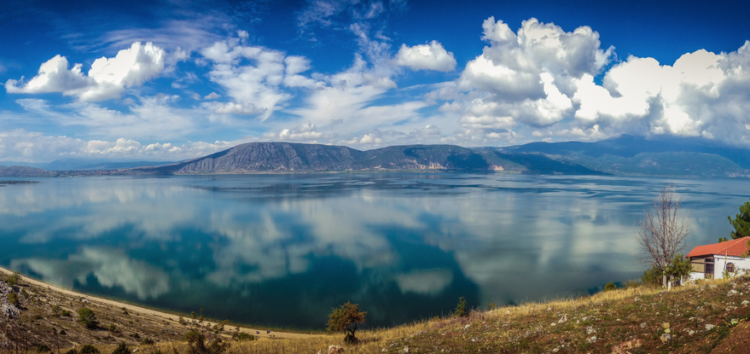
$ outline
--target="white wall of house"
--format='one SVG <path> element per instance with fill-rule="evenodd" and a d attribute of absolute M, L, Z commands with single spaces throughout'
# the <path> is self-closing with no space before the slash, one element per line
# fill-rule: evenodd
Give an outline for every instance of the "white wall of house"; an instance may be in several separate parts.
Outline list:
<path fill-rule="evenodd" d="M 731 256 L 726 257 L 722 255 L 716 255 L 715 258 L 714 279 L 722 279 L 725 268 L 726 263 L 733 263 L 736 271 L 737 269 L 739 275 L 743 272 L 750 272 L 750 257 L 746 258 Z"/>
<path fill-rule="evenodd" d="M 714 266 L 714 279 L 723 279 L 723 272 L 726 270 L 725 265 L 728 263 L 732 263 L 735 265 L 735 269 L 738 270 L 738 274 L 741 274 L 742 272 L 746 272 L 750 273 L 750 257 L 744 258 L 733 256 L 727 256 L 725 259 L 725 255 L 715 255 L 714 257 L 715 261 Z M 692 272 L 689 278 L 692 281 L 705 278 L 704 273 Z"/>

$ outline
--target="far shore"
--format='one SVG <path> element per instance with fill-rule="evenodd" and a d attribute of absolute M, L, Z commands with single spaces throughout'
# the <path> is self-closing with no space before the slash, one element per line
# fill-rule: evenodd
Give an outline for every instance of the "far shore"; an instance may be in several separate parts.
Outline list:
<path fill-rule="evenodd" d="M 64 288 L 22 275 L 22 282 L 32 284 L 36 286 L 45 287 L 53 291 L 78 298 L 85 299 L 89 301 L 125 309 L 130 312 L 134 312 L 145 315 L 159 317 L 177 322 L 181 315 L 135 305 L 125 302 L 82 293 Z M 256 336 L 272 338 L 302 338 L 312 336 L 318 334 L 311 331 L 308 333 L 296 332 L 285 330 L 278 331 L 272 328 L 260 329 L 252 328 L 239 324 L 231 323 L 226 326 L 226 330 L 229 332 L 233 331 L 235 326 L 239 326 L 241 332 L 247 333 Z M 0 273 L 11 275 L 14 272 L 4 267 L 0 267 Z M 205 320 L 203 323 L 213 325 L 217 323 L 215 320 Z M 182 317 L 186 320 L 190 320 L 189 315 Z M 271 329 L 271 333 L 267 334 L 267 329 Z"/>

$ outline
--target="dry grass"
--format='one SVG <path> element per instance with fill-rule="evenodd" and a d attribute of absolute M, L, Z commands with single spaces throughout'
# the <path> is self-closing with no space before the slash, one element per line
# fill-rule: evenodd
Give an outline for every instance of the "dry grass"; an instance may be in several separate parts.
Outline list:
<path fill-rule="evenodd" d="M 263 338 L 248 342 L 234 342 L 227 333 L 223 336 L 231 345 L 227 353 L 326 353 L 329 345 L 341 345 L 350 353 L 404 353 L 407 347 L 411 353 L 461 353 L 468 352 L 521 353 L 561 352 L 580 353 L 611 353 L 613 347 L 626 340 L 639 339 L 644 343 L 641 352 L 693 352 L 686 348 L 703 348 L 700 352 L 710 352 L 731 330 L 730 319 L 748 319 L 748 307 L 741 304 L 742 300 L 750 300 L 750 279 L 743 278 L 735 281 L 717 280 L 677 288 L 668 293 L 661 289 L 643 286 L 598 293 L 591 296 L 553 300 L 500 308 L 486 312 L 472 311 L 468 317 L 439 318 L 391 328 L 357 331 L 360 344 L 348 345 L 343 343 L 344 334 L 311 334 L 288 338 Z M 26 326 L 35 332 L 35 343 L 44 343 L 51 347 L 50 337 L 42 335 L 51 327 L 67 329 L 68 334 L 64 347 L 94 344 L 104 354 L 111 353 L 119 342 L 124 341 L 133 349 L 139 348 L 138 353 L 182 354 L 189 352 L 183 336 L 187 328 L 158 316 L 123 314 L 120 308 L 98 304 L 89 304 L 105 325 L 115 322 L 122 333 L 85 330 L 73 320 L 51 316 L 48 308 L 54 304 L 65 304 L 72 312 L 80 307 L 80 303 L 42 287 L 27 287 L 35 300 L 28 300 L 28 310 L 24 312 Z M 672 323 L 673 340 L 665 344 L 659 340 L 664 322 Z M 140 345 L 131 336 L 132 332 L 156 340 L 156 345 Z M 178 335 L 160 332 L 163 327 L 173 330 Z M 713 330 L 703 330 L 708 323 L 718 326 Z M 738 289 L 738 295 L 728 296 L 728 290 Z M 596 342 L 589 342 L 592 335 L 597 337 Z M 596 334 L 588 333 L 590 327 Z M 692 330 L 697 335 L 687 335 Z"/>

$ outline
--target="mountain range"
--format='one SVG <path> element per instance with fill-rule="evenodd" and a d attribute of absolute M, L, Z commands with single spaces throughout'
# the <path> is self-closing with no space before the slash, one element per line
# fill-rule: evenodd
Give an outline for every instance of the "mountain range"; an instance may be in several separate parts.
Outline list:
<path fill-rule="evenodd" d="M 418 145 L 394 146 L 364 151 L 342 146 L 277 142 L 260 142 L 243 144 L 211 155 L 179 162 L 124 162 L 90 161 L 86 164 L 79 161 L 77 166 L 89 166 L 67 169 L 39 168 L 35 166 L 0 167 L 0 176 L 24 177 L 98 175 L 178 175 L 201 174 L 297 173 L 406 171 L 456 171 L 578 175 L 660 176 L 721 178 L 732 177 L 750 177 L 750 150 L 723 145 L 705 139 L 679 138 L 648 139 L 641 137 L 624 135 L 615 138 L 594 142 L 531 143 L 519 146 L 470 148 L 451 145 Z M 67 165 L 60 161 L 49 164 L 57 168 Z"/>

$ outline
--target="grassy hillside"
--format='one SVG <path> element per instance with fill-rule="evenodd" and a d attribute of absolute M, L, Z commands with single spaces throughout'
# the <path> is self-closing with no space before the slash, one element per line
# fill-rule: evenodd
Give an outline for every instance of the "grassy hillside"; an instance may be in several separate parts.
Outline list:
<path fill-rule="evenodd" d="M 605 292 L 586 297 L 500 308 L 489 311 L 472 311 L 468 317 L 437 318 L 412 324 L 383 329 L 358 331 L 359 345 L 343 344 L 343 334 L 262 333 L 257 340 L 238 342 L 230 338 L 235 328 L 227 325 L 221 335 L 229 346 L 228 353 L 326 353 L 329 345 L 341 345 L 350 353 L 623 353 L 711 353 L 746 352 L 746 345 L 740 345 L 750 333 L 750 326 L 747 321 L 750 316 L 750 278 L 739 278 L 733 281 L 719 280 L 681 287 L 667 293 L 657 288 L 641 286 Z M 171 315 L 110 302 L 106 303 L 94 298 L 85 303 L 80 297 L 23 281 L 11 291 L 21 297 L 21 318 L 9 319 L 0 315 L 4 330 L 0 336 L 0 346 L 4 342 L 6 351 L 9 336 L 26 342 L 34 351 L 40 346 L 70 348 L 92 343 L 104 354 L 113 352 L 117 343 L 126 342 L 131 351 L 138 348 L 140 353 L 189 353 L 189 348 L 183 337 L 189 330 Z M 76 312 L 85 306 L 95 312 L 100 324 L 96 328 L 88 329 L 78 322 Z M 9 294 L 0 295 L 0 302 L 7 300 Z M 145 338 L 153 340 L 154 344 L 143 343 Z M 243 332 L 255 334 L 253 330 L 245 328 Z M 53 328 L 64 335 L 53 335 Z M 209 328 L 214 323 L 203 323 Z"/>

